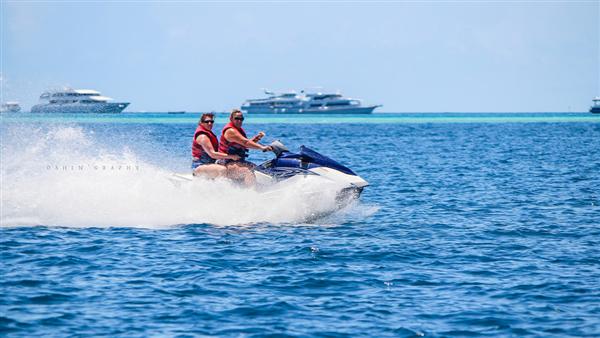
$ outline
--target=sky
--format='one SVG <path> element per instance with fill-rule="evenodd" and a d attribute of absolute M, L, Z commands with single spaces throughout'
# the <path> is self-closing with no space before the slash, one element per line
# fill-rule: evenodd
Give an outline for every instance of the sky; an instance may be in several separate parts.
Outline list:
<path fill-rule="evenodd" d="M 350 97 L 362 99 L 365 104 L 381 104 L 380 112 L 566 112 L 588 111 L 593 97 L 600 96 L 600 4 L 599 0 L 539 1 L 436 1 L 248 1 L 103 1 L 1 0 L 0 80 L 2 101 L 18 100 L 26 111 L 36 103 L 43 90 L 65 86 L 98 90 L 117 101 L 132 102 L 126 111 L 225 111 L 241 105 L 245 99 L 264 97 L 263 88 L 276 91 L 301 90 L 337 91 Z"/>

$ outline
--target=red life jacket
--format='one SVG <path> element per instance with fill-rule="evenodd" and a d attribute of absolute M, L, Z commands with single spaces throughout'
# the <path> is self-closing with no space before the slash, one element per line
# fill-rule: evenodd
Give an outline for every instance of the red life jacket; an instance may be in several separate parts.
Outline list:
<path fill-rule="evenodd" d="M 194 134 L 192 145 L 192 156 L 196 158 L 202 158 L 203 155 L 210 157 L 208 154 L 206 154 L 203 148 L 196 140 L 198 136 L 202 134 L 207 136 L 209 138 L 214 151 L 217 151 L 218 147 L 218 141 L 216 135 L 212 131 L 205 128 L 199 124 Z"/>
<path fill-rule="evenodd" d="M 246 153 L 248 148 L 242 145 L 235 142 L 231 142 L 227 141 L 225 137 L 225 133 L 228 129 L 233 128 L 240 132 L 243 137 L 247 138 L 246 134 L 243 128 L 238 128 L 234 126 L 232 122 L 230 122 L 224 126 L 221 136 L 218 149 L 220 153 L 221 152 L 228 154 L 235 154 L 240 156 L 244 158 L 248 155 Z"/>

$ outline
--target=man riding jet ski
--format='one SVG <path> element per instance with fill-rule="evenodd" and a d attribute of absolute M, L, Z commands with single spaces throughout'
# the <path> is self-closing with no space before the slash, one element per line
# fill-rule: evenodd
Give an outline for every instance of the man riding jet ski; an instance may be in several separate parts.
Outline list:
<path fill-rule="evenodd" d="M 238 156 L 238 160 L 226 159 L 219 162 L 227 168 L 226 177 L 239 181 L 243 181 L 246 186 L 255 186 L 255 176 L 253 172 L 254 164 L 250 162 L 246 161 L 249 149 L 256 149 L 264 151 L 268 151 L 273 150 L 269 147 L 258 143 L 265 134 L 261 132 L 252 138 L 248 138 L 245 131 L 242 126 L 244 119 L 243 113 L 238 109 L 234 109 L 230 115 L 230 122 L 224 126 L 220 139 L 218 148 L 219 152 L 225 153 L 231 156 Z"/>

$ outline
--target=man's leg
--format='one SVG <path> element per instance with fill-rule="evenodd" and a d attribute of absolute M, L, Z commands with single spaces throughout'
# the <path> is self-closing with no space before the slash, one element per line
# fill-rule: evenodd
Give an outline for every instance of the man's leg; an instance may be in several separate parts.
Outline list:
<path fill-rule="evenodd" d="M 227 165 L 227 177 L 234 180 L 243 182 L 245 186 L 255 186 L 255 176 L 252 170 L 253 166 L 251 163 L 246 163 L 232 162 Z"/>
<path fill-rule="evenodd" d="M 207 164 L 199 166 L 194 170 L 194 175 L 197 176 L 202 176 L 213 179 L 221 176 L 225 176 L 227 170 L 225 166 L 217 164 Z"/>

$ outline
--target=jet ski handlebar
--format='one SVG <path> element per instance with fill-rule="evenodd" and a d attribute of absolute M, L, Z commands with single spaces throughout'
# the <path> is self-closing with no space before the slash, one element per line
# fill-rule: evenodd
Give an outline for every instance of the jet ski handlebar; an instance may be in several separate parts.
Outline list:
<path fill-rule="evenodd" d="M 288 148 L 284 145 L 278 140 L 274 140 L 270 145 L 274 154 L 278 157 L 283 153 L 285 152 L 289 152 Z"/>

